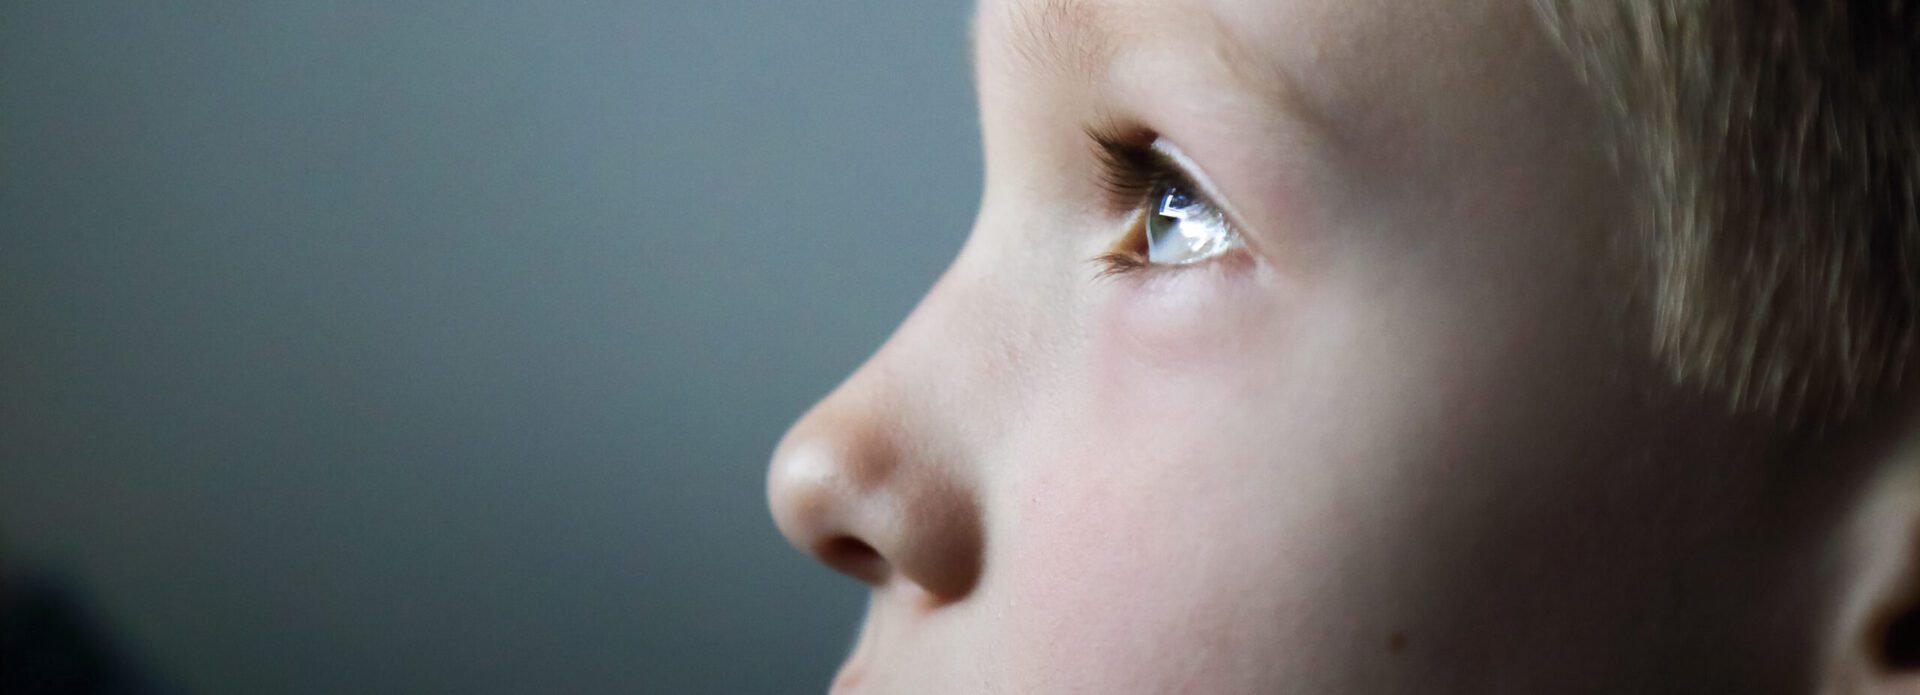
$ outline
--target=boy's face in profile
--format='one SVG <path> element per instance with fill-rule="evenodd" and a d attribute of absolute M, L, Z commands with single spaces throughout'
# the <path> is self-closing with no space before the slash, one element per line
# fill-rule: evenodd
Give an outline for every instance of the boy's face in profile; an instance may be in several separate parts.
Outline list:
<path fill-rule="evenodd" d="M 1765 440 L 1669 387 L 1644 347 L 1614 231 L 1626 223 L 1626 197 L 1595 133 L 1600 114 L 1523 0 L 1411 3 L 1382 0 L 986 0 L 977 12 L 977 60 L 988 177 L 975 232 L 951 269 L 875 357 L 788 433 L 768 479 L 776 520 L 793 543 L 875 587 L 862 637 L 837 681 L 850 692 L 981 693 L 1757 692 L 1808 687 L 1812 641 L 1833 608 L 1798 599 L 1824 579 L 1805 556 L 1826 517 L 1772 494 L 1779 472 L 1753 463 Z M 1168 194 L 1209 212 L 1191 231 L 1221 243 L 1184 254 L 1153 254 Z"/>

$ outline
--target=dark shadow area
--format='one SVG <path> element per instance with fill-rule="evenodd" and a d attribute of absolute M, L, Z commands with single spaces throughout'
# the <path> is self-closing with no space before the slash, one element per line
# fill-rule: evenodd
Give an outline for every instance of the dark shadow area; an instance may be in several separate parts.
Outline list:
<path fill-rule="evenodd" d="M 58 695 L 81 694 L 124 695 L 157 695 L 177 693 L 176 689 L 163 686 L 109 631 L 108 622 L 95 613 L 78 584 L 51 573 L 27 574 L 0 573 L 0 692 L 9 695 Z"/>

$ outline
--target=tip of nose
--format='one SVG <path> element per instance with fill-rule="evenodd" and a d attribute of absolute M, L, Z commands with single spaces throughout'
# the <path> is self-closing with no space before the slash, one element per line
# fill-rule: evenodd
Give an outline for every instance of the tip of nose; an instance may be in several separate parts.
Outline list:
<path fill-rule="evenodd" d="M 777 527 L 794 547 L 814 557 L 830 568 L 874 586 L 883 584 L 891 572 L 890 564 L 879 550 L 855 534 L 851 496 L 857 492 L 846 489 L 849 483 L 830 454 L 818 445 L 801 442 L 783 443 L 770 466 L 767 483 L 769 506 Z"/>
<path fill-rule="evenodd" d="M 846 520 L 838 518 L 845 511 L 836 507 L 843 505 L 847 482 L 831 451 L 818 441 L 798 440 L 790 437 L 778 447 L 768 470 L 766 491 L 770 510 L 779 528 L 797 548 L 807 550 L 823 536 L 839 533 L 837 527 Z"/>
<path fill-rule="evenodd" d="M 833 569 L 876 587 L 896 578 L 908 581 L 943 599 L 956 600 L 969 592 L 979 573 L 983 546 L 978 504 L 968 486 L 957 484 L 951 471 L 930 461 L 900 461 L 894 443 L 870 427 L 848 427 L 847 418 L 809 416 L 783 439 L 774 454 L 766 477 L 769 508 L 782 534 L 795 547 Z"/>

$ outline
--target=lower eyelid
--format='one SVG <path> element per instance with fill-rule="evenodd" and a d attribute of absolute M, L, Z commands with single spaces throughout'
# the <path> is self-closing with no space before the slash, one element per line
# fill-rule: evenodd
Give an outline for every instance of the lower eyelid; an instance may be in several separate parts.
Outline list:
<path fill-rule="evenodd" d="M 1229 280 L 1252 271 L 1258 264 L 1258 259 L 1245 244 L 1238 244 L 1229 250 L 1196 262 L 1181 264 L 1151 263 L 1143 255 L 1117 251 L 1105 253 L 1093 259 L 1097 266 L 1096 278 L 1151 284 L 1166 283 L 1179 276 L 1194 275 L 1212 275 L 1214 280 Z"/>
<path fill-rule="evenodd" d="M 1177 271 L 1156 267 L 1115 279 L 1113 291 L 1103 294 L 1095 311 L 1096 335 L 1103 351 L 1112 351 L 1137 367 L 1162 368 L 1189 373 L 1196 369 L 1243 367 L 1244 349 L 1261 342 L 1250 338 L 1264 332 L 1278 317 L 1272 294 L 1265 291 L 1256 260 L 1242 251 L 1236 251 L 1196 267 Z M 1129 370 L 1124 376 L 1137 379 L 1144 375 Z"/>

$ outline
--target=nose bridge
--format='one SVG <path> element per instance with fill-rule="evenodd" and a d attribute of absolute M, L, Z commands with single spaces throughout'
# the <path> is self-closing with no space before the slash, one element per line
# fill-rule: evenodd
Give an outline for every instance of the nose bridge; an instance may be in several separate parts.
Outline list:
<path fill-rule="evenodd" d="M 936 316 L 951 285 L 944 279 L 892 336 L 866 363 L 794 424 L 776 449 L 767 480 L 770 506 L 778 526 L 793 545 L 835 569 L 877 586 L 896 579 L 907 581 L 946 601 L 963 597 L 977 580 L 983 549 L 979 504 L 966 471 L 968 448 L 951 439 L 953 412 L 934 410 L 930 405 L 947 399 L 939 369 L 943 324 Z"/>

